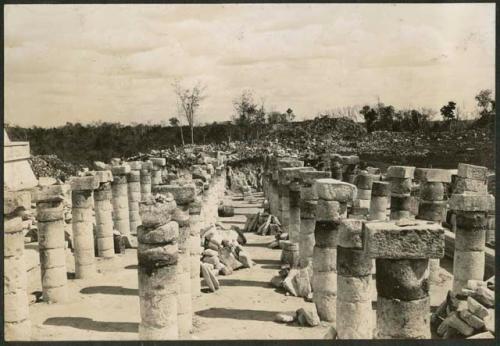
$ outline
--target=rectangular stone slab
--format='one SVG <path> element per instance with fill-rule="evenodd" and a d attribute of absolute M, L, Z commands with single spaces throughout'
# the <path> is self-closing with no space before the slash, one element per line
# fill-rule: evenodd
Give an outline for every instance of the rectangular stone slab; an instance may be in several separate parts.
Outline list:
<path fill-rule="evenodd" d="M 449 207 L 451 210 L 464 211 L 490 211 L 495 210 L 495 198 L 489 194 L 485 195 L 465 194 L 453 194 L 449 201 Z"/>
<path fill-rule="evenodd" d="M 91 176 L 75 177 L 71 177 L 69 181 L 70 187 L 71 185 L 71 190 L 76 191 L 90 190 L 94 190 L 98 188 L 99 186 L 100 181 L 99 177 L 95 176 L 96 175 Z"/>
<path fill-rule="evenodd" d="M 386 175 L 387 177 L 402 178 L 413 178 L 415 169 L 415 167 L 409 166 L 389 166 Z"/>
<path fill-rule="evenodd" d="M 451 173 L 453 173 L 449 170 L 443 169 L 423 169 L 421 180 L 429 182 L 435 182 L 450 183 L 451 181 Z"/>
<path fill-rule="evenodd" d="M 344 202 L 351 202 L 355 200 L 357 196 L 357 189 L 354 185 L 334 179 L 328 178 L 330 179 L 317 179 L 314 184 L 314 188 L 316 191 L 319 199 L 329 200 L 333 201 Z"/>
<path fill-rule="evenodd" d="M 150 158 L 150 160 L 154 166 L 158 166 L 162 167 L 166 165 L 166 159 L 164 158 Z"/>
<path fill-rule="evenodd" d="M 485 180 L 487 179 L 488 169 L 485 167 L 467 164 L 462 163 L 458 163 L 458 170 L 457 174 L 459 177 L 475 179 L 481 180 Z"/>
<path fill-rule="evenodd" d="M 365 223 L 363 227 L 363 246 L 369 257 L 374 258 L 401 259 L 440 258 L 444 257 L 444 229 L 439 225 L 432 222 L 416 220 L 401 220 L 397 222 L 371 221 Z"/>
<path fill-rule="evenodd" d="M 33 198 L 33 202 L 41 202 L 60 201 L 64 200 L 67 194 L 69 189 L 69 185 L 65 184 L 55 185 L 45 186 L 34 189 Z"/>
<path fill-rule="evenodd" d="M 196 193 L 196 189 L 195 185 L 190 184 L 188 185 L 182 185 L 184 186 L 176 185 L 158 185 L 153 188 L 153 192 L 158 193 L 171 193 L 178 204 L 181 205 L 187 204 L 193 202 L 195 199 Z"/>
<path fill-rule="evenodd" d="M 113 174 L 114 175 L 124 175 L 130 173 L 130 167 L 128 164 L 124 164 L 122 165 L 118 165 L 110 167 Z"/>

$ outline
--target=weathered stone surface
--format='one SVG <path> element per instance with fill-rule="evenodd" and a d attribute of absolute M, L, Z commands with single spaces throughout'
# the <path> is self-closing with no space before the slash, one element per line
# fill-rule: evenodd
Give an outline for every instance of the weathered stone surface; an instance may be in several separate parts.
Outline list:
<path fill-rule="evenodd" d="M 140 213 L 142 221 L 142 225 L 147 228 L 155 228 L 165 224 L 171 219 L 172 215 L 176 208 L 176 202 L 174 201 L 167 203 L 162 203 L 152 204 L 140 203 Z"/>
<path fill-rule="evenodd" d="M 466 285 L 467 280 L 483 280 L 484 273 L 485 257 L 484 252 L 480 251 L 463 251 L 457 250 L 454 252 L 453 271 L 454 280 L 464 281 Z"/>
<path fill-rule="evenodd" d="M 132 170 L 127 176 L 127 181 L 128 183 L 133 182 L 140 182 L 140 171 L 136 170 Z"/>
<path fill-rule="evenodd" d="M 153 230 L 148 231 L 147 229 L 143 229 L 141 225 L 138 228 L 138 240 L 140 243 L 153 244 L 164 244 L 171 243 L 179 237 L 179 228 L 178 223 L 174 221 L 171 221 Z"/>
<path fill-rule="evenodd" d="M 481 180 L 485 180 L 487 179 L 488 169 L 485 167 L 467 164 L 462 163 L 458 163 L 458 170 L 457 175 L 460 177 Z"/>
<path fill-rule="evenodd" d="M 408 194 L 411 192 L 412 184 L 412 179 L 410 178 L 390 178 L 390 185 L 391 193 L 394 194 Z"/>
<path fill-rule="evenodd" d="M 363 190 L 371 190 L 373 182 L 373 176 L 367 173 L 362 173 L 357 176 L 355 180 L 355 184 L 358 189 Z"/>
<path fill-rule="evenodd" d="M 450 170 L 442 169 L 420 168 L 415 169 L 415 179 L 417 179 L 426 182 L 433 182 L 450 183 L 451 179 L 452 171 Z"/>
<path fill-rule="evenodd" d="M 308 186 L 312 186 L 317 179 L 323 179 L 330 178 L 331 176 L 331 172 L 325 171 L 300 171 L 299 174 L 300 180 L 302 184 L 303 185 Z"/>
<path fill-rule="evenodd" d="M 472 232 L 467 230 L 459 229 L 457 228 L 455 235 L 455 250 L 462 251 L 484 251 L 485 247 L 486 235 L 486 231 L 480 231 Z"/>
<path fill-rule="evenodd" d="M 419 204 L 418 211 L 417 219 L 427 220 L 436 222 L 440 223 L 445 220 L 446 216 L 446 208 L 447 206 L 446 201 L 429 201 L 421 200 Z"/>
<path fill-rule="evenodd" d="M 109 170 L 101 170 L 99 171 L 94 171 L 95 175 L 101 184 L 104 183 L 113 181 L 113 176 L 111 171 Z"/>
<path fill-rule="evenodd" d="M 351 202 L 355 200 L 357 196 L 357 189 L 354 185 L 337 180 L 333 179 L 316 179 L 314 187 L 318 195 L 319 199 L 342 202 Z"/>
<path fill-rule="evenodd" d="M 316 246 L 319 247 L 337 247 L 337 240 L 338 234 L 337 230 L 339 221 L 316 221 L 314 233 Z"/>
<path fill-rule="evenodd" d="M 305 162 L 293 159 L 281 159 L 277 161 L 277 168 L 278 170 L 283 168 L 290 167 L 303 167 Z"/>
<path fill-rule="evenodd" d="M 33 202 L 43 202 L 62 201 L 64 200 L 70 188 L 69 184 L 62 184 L 60 185 L 52 185 L 40 187 L 34 189 L 33 198 Z M 25 209 L 28 210 L 30 209 Z"/>
<path fill-rule="evenodd" d="M 115 165 L 111 166 L 111 170 L 113 174 L 113 176 L 120 175 L 125 175 L 129 173 L 130 173 L 131 170 L 129 165 L 127 164 L 123 164 L 121 165 Z"/>
<path fill-rule="evenodd" d="M 401 195 L 391 194 L 391 203 L 390 207 L 391 211 L 410 211 L 411 209 L 411 203 L 412 197 L 409 195 Z"/>
<path fill-rule="evenodd" d="M 470 212 L 459 212 L 461 211 L 455 213 L 456 217 L 455 222 L 457 228 L 461 228 L 464 231 L 469 231 L 473 232 L 480 231 L 488 229 L 488 218 L 487 213 L 482 211 Z"/>
<path fill-rule="evenodd" d="M 375 338 L 382 339 L 431 339 L 430 328 L 430 301 L 429 297 L 417 300 L 407 301 L 396 299 L 389 299 L 379 296 L 377 300 L 377 306 L 376 310 L 378 334 Z"/>
<path fill-rule="evenodd" d="M 467 304 L 468 310 L 478 317 L 484 320 L 489 314 L 488 309 L 486 308 L 474 299 L 475 298 L 469 297 L 467 299 Z"/>
<path fill-rule="evenodd" d="M 77 191 L 94 190 L 98 188 L 99 186 L 100 181 L 99 177 L 90 175 L 92 176 L 75 177 L 71 177 L 69 181 L 70 186 L 72 191 Z"/>
<path fill-rule="evenodd" d="M 371 275 L 359 276 L 360 277 L 350 276 L 345 276 L 339 275 L 337 278 L 337 291 L 338 295 L 337 300 L 339 301 L 341 300 L 347 302 L 370 302 L 371 306 L 372 292 L 372 284 L 373 286 Z"/>
<path fill-rule="evenodd" d="M 186 185 L 157 185 L 152 187 L 152 193 L 171 193 L 175 200 L 178 205 L 183 205 L 188 204 L 194 201 L 196 196 L 196 189 L 195 185 L 190 184 Z"/>
<path fill-rule="evenodd" d="M 316 206 L 316 221 L 322 221 L 335 220 L 339 218 L 341 213 L 340 203 L 336 201 L 332 201 L 319 199 Z"/>
<path fill-rule="evenodd" d="M 157 166 L 162 167 L 166 165 L 166 159 L 164 158 L 149 158 L 150 162 L 155 166 Z"/>
<path fill-rule="evenodd" d="M 480 194 L 486 195 L 488 192 L 488 188 L 487 184 L 485 180 L 481 180 L 459 177 L 458 176 L 455 182 L 453 193 L 457 194 L 461 194 L 467 192 L 476 192 Z"/>
<path fill-rule="evenodd" d="M 425 182 L 421 184 L 420 189 L 420 197 L 422 200 L 431 201 L 442 201 L 444 198 L 444 187 L 443 183 L 439 182 Z"/>
<path fill-rule="evenodd" d="M 280 184 L 287 185 L 288 185 L 293 181 L 300 178 L 300 174 L 298 174 L 302 171 L 314 171 L 316 170 L 312 167 L 286 167 L 279 170 L 279 180 Z"/>
<path fill-rule="evenodd" d="M 449 206 L 451 210 L 462 211 L 490 211 L 495 209 L 495 198 L 491 195 L 480 195 L 458 194 L 453 194 L 449 200 Z"/>
<path fill-rule="evenodd" d="M 417 220 L 404 220 L 404 222 L 395 223 L 391 222 L 372 221 L 364 223 L 363 232 L 363 245 L 365 250 L 371 258 L 415 259 L 422 258 L 442 258 L 444 255 L 444 229 L 440 226 L 432 222 L 421 221 Z"/>
<path fill-rule="evenodd" d="M 413 178 L 414 175 L 415 167 L 409 166 L 389 166 L 387 170 L 386 176 L 392 178 Z"/>
<path fill-rule="evenodd" d="M 144 161 L 143 163 L 142 161 L 141 168 L 142 170 L 146 170 L 148 171 L 152 170 L 153 166 L 153 163 L 150 161 Z"/>
<path fill-rule="evenodd" d="M 391 191 L 390 188 L 390 184 L 389 182 L 375 181 L 372 184 L 372 198 L 375 197 L 386 197 L 390 196 Z"/>
<path fill-rule="evenodd" d="M 372 259 L 367 256 L 363 250 L 355 249 L 345 248 L 338 246 L 337 249 L 337 261 L 336 270 L 338 274 L 347 277 L 356 277 L 370 275 L 372 270 Z"/>
<path fill-rule="evenodd" d="M 142 162 L 140 161 L 129 161 L 126 163 L 130 166 L 131 170 L 141 170 L 142 166 Z"/>
<path fill-rule="evenodd" d="M 362 230 L 363 222 L 362 220 L 348 219 L 343 219 L 338 226 L 338 246 L 347 248 L 363 249 L 362 236 Z"/>
<path fill-rule="evenodd" d="M 4 215 L 8 215 L 17 211 L 23 211 L 30 210 L 31 206 L 31 193 L 28 191 L 14 191 L 4 190 L 4 201 L 3 199 L 4 206 Z"/>
<path fill-rule="evenodd" d="M 408 301 L 425 298 L 429 295 L 429 282 L 428 259 L 399 260 L 391 259 L 376 259 L 376 274 L 377 278 L 376 282 L 377 292 L 379 297 L 399 299 Z"/>

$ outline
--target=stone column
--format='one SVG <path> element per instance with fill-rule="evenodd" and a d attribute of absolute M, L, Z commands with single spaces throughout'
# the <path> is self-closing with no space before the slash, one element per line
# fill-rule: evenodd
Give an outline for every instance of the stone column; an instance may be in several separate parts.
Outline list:
<path fill-rule="evenodd" d="M 157 185 L 162 184 L 162 169 L 166 164 L 166 159 L 164 158 L 151 158 L 150 161 L 151 161 L 153 166 L 151 172 L 151 183 L 152 187 L 156 186 Z"/>
<path fill-rule="evenodd" d="M 95 172 L 99 180 L 99 187 L 94 192 L 94 205 L 96 224 L 96 232 L 98 257 L 111 258 L 115 256 L 114 245 L 113 230 L 112 207 L 111 201 L 112 197 L 111 185 L 111 181 L 113 181 L 113 177 L 111 171 L 107 170 Z"/>
<path fill-rule="evenodd" d="M 484 195 L 488 194 L 487 181 L 488 169 L 485 167 L 459 163 L 458 166 L 457 175 L 454 186 L 453 193 L 456 194 L 462 194 L 467 192 L 467 194 L 473 194 Z"/>
<path fill-rule="evenodd" d="M 141 224 L 141 220 L 139 210 L 139 203 L 141 200 L 141 192 L 140 173 L 142 165 L 140 161 L 132 161 L 128 163 L 131 170 L 127 177 L 129 213 L 130 231 L 132 235 L 137 235 L 137 227 Z"/>
<path fill-rule="evenodd" d="M 450 208 L 456 215 L 455 249 L 453 267 L 453 287 L 452 291 L 454 295 L 460 293 L 462 289 L 467 287 L 467 280 L 476 280 L 483 281 L 485 268 L 485 237 L 487 225 L 487 214 L 495 209 L 495 198 L 491 195 L 465 195 L 453 194 L 449 201 Z"/>
<path fill-rule="evenodd" d="M 444 183 L 451 183 L 451 175 L 449 171 L 441 169 L 426 169 L 422 171 L 420 187 L 420 198 L 418 210 L 417 219 L 426 220 L 436 222 L 439 224 L 446 220 L 447 202 L 445 199 L 444 190 Z M 439 259 L 429 259 L 429 280 L 431 284 L 436 284 L 439 280 L 440 263 Z"/>
<path fill-rule="evenodd" d="M 357 188 L 358 193 L 357 198 L 354 204 L 354 207 L 365 210 L 364 215 L 368 215 L 370 207 L 370 203 L 372 191 L 373 177 L 365 171 L 363 171 L 355 178 L 355 184 Z"/>
<path fill-rule="evenodd" d="M 141 319 L 139 326 L 139 340 L 170 340 L 178 338 L 177 304 L 178 287 L 177 272 L 178 250 L 177 242 L 179 231 L 177 223 L 169 220 L 172 212 L 175 208 L 175 204 L 157 202 L 150 200 L 140 204 L 140 211 L 142 219 L 142 225 L 138 227 L 138 262 L 139 296 Z"/>
<path fill-rule="evenodd" d="M 151 175 L 151 171 L 153 167 L 151 161 L 143 161 L 142 164 L 140 174 L 141 196 L 141 200 L 144 201 L 151 197 L 151 182 L 152 180 Z"/>
<path fill-rule="evenodd" d="M 300 186 L 298 181 L 300 171 L 314 171 L 314 168 L 310 167 L 288 167 L 280 170 L 279 177 L 282 188 L 287 190 L 285 195 L 288 195 L 288 228 L 289 240 L 292 243 L 299 243 L 300 221 Z M 287 213 L 285 209 L 283 214 Z M 286 201 L 282 202 L 286 204 Z"/>
<path fill-rule="evenodd" d="M 153 187 L 153 193 L 165 194 L 173 197 L 178 207 L 173 216 L 173 220 L 177 222 L 179 226 L 178 248 L 179 252 L 177 268 L 177 278 L 179 287 L 177 305 L 179 337 L 186 338 L 192 330 L 192 308 L 191 277 L 190 273 L 191 265 L 191 251 L 189 219 L 189 204 L 195 202 L 196 191 L 195 186 L 191 184 L 181 186 L 179 185 L 158 185 Z"/>
<path fill-rule="evenodd" d="M 372 310 L 371 293 L 371 281 L 372 261 L 363 250 L 362 238 L 361 236 L 363 221 L 350 219 L 343 219 L 340 224 L 338 230 L 337 263 L 338 284 L 336 314 L 338 316 L 336 327 L 339 339 L 372 339 L 373 335 L 374 321 L 374 315 Z"/>
<path fill-rule="evenodd" d="M 431 338 L 430 327 L 430 303 L 428 277 L 428 258 L 442 258 L 444 254 L 444 229 L 438 224 L 417 220 L 400 220 L 395 222 L 374 221 L 365 223 L 363 230 L 363 246 L 369 257 L 376 259 L 376 275 L 377 301 L 376 314 L 377 332 L 376 339 L 427 339 Z"/>
<path fill-rule="evenodd" d="M 190 203 L 189 208 L 189 215 L 191 243 L 191 248 L 190 252 L 191 260 L 190 276 L 191 278 L 191 291 L 193 297 L 197 297 L 201 296 L 200 266 L 201 250 L 200 230 L 201 222 L 200 217 L 202 206 L 201 200 L 198 197 L 194 202 Z"/>
<path fill-rule="evenodd" d="M 331 162 L 330 161 L 331 177 L 334 179 L 338 180 L 342 180 L 343 178 L 343 166 L 341 160 L 342 160 L 342 156 L 337 154 L 332 154 L 330 158 Z"/>
<path fill-rule="evenodd" d="M 31 337 L 31 323 L 29 319 L 29 303 L 27 292 L 27 275 L 25 262 L 24 247 L 23 222 L 20 213 L 31 209 L 31 195 L 29 191 L 6 191 L 4 193 L 4 223 L 3 238 L 4 246 L 3 251 L 4 263 L 4 336 L 6 341 L 30 341 Z"/>
<path fill-rule="evenodd" d="M 345 204 L 353 201 L 356 197 L 356 186 L 333 179 L 317 179 L 314 185 L 318 198 L 316 209 L 315 242 L 313 254 L 313 275 L 312 279 L 313 301 L 315 303 L 319 318 L 324 321 L 331 322 L 334 326 L 336 323 L 337 278 L 337 267 L 336 263 L 337 255 L 337 243 L 338 227 L 343 210 L 341 204 Z"/>
<path fill-rule="evenodd" d="M 72 192 L 72 222 L 75 264 L 75 277 L 78 279 L 87 279 L 92 277 L 96 274 L 94 241 L 93 230 L 93 217 L 92 212 L 93 202 L 93 191 L 99 187 L 99 178 L 96 176 L 85 176 L 81 177 L 73 177 L 69 180 Z"/>
<path fill-rule="evenodd" d="M 411 194 L 412 180 L 414 173 L 415 167 L 403 166 L 390 166 L 387 171 L 387 177 L 390 182 L 391 191 L 390 208 L 391 209 L 390 216 L 391 220 L 407 219 L 411 217 Z"/>
<path fill-rule="evenodd" d="M 387 220 L 387 215 L 389 203 L 390 195 L 391 195 L 390 188 L 390 184 L 387 182 L 377 181 L 372 182 L 372 189 L 370 205 L 369 220 L 377 220 L 382 221 Z"/>
<path fill-rule="evenodd" d="M 301 268 L 312 267 L 313 253 L 315 242 L 314 233 L 316 221 L 316 216 L 317 194 L 314 188 L 314 181 L 317 179 L 330 178 L 332 172 L 322 171 L 303 171 L 299 173 L 300 181 L 300 220 L 299 243 L 299 265 Z"/>
<path fill-rule="evenodd" d="M 349 156 L 343 156 L 342 159 L 342 163 L 345 168 L 345 170 L 343 173 L 343 181 L 348 182 L 346 183 L 354 184 L 354 180 L 356 176 L 356 172 L 359 162 L 359 157 L 355 155 L 351 155 Z"/>
<path fill-rule="evenodd" d="M 65 247 L 65 230 L 64 211 L 63 207 L 64 201 L 64 197 L 69 189 L 68 185 L 52 185 L 38 188 L 34 194 L 34 198 L 37 204 L 37 218 L 40 265 L 42 284 L 43 300 L 48 303 L 63 303 L 67 302 L 67 277 Z"/>
<path fill-rule="evenodd" d="M 278 191 L 279 199 L 278 208 L 278 213 L 282 229 L 285 233 L 289 233 L 290 212 L 289 208 L 290 204 L 289 199 L 289 190 L 288 186 L 287 181 L 283 179 L 283 168 L 299 167 L 303 167 L 304 162 L 292 159 L 282 159 L 278 161 Z"/>
<path fill-rule="evenodd" d="M 128 194 L 128 189 L 127 176 L 130 172 L 130 166 L 126 164 L 118 166 L 112 166 L 111 168 L 113 175 L 113 181 L 111 185 L 112 189 L 113 220 L 114 224 L 114 229 L 119 231 L 123 237 L 130 239 L 129 203 Z"/>

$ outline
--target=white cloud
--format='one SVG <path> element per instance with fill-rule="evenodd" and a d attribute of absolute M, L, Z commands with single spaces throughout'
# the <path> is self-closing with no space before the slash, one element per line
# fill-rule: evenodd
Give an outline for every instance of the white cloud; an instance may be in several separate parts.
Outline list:
<path fill-rule="evenodd" d="M 481 89 L 494 87 L 495 63 L 495 12 L 492 4 L 246 4 L 242 5 L 6 5 L 5 10 L 5 120 L 25 125 L 56 125 L 71 121 L 120 121 L 126 123 L 150 120 L 158 122 L 175 114 L 176 108 L 171 83 L 176 77 L 188 84 L 200 81 L 208 85 L 207 98 L 200 111 L 204 121 L 229 119 L 232 112 L 232 101 L 243 89 L 253 89 L 257 99 L 264 98 L 267 105 L 283 110 L 290 107 L 301 117 L 312 117 L 319 111 L 336 107 L 375 101 L 378 95 L 384 102 L 401 107 L 409 105 L 438 108 L 451 99 L 474 108 L 474 95 Z"/>

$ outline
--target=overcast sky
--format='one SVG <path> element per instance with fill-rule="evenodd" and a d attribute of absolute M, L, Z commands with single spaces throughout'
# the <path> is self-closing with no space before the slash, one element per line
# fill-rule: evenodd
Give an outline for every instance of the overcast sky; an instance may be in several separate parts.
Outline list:
<path fill-rule="evenodd" d="M 264 100 L 267 108 L 282 111 L 292 107 L 298 119 L 311 118 L 321 111 L 337 107 L 375 103 L 378 96 L 382 102 L 399 107 L 431 107 L 437 110 L 450 99 L 470 110 L 475 109 L 474 97 L 480 89 L 494 89 L 495 65 L 495 4 L 266 4 L 243 5 L 5 5 L 5 122 L 23 125 L 53 126 L 73 122 L 95 121 L 157 123 L 176 115 L 176 105 L 171 83 L 178 77 L 186 87 L 200 81 L 207 85 L 207 97 L 200 110 L 200 122 L 228 120 L 233 112 L 232 100 L 245 89 L 252 89 L 258 101 Z"/>

